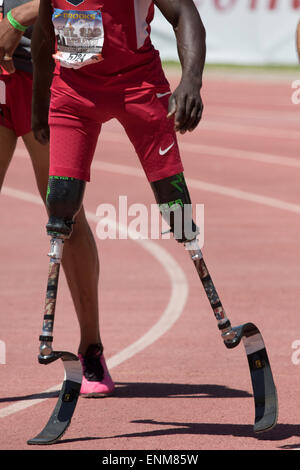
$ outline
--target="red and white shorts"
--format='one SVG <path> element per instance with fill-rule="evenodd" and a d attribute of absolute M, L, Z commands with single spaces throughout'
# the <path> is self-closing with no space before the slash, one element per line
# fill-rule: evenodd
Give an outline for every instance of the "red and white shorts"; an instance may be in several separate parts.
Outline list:
<path fill-rule="evenodd" d="M 12 74 L 0 74 L 0 125 L 13 130 L 18 137 L 31 132 L 31 113 L 32 91 L 32 75 L 29 73 L 17 70 Z"/>
<path fill-rule="evenodd" d="M 164 84 L 160 87 L 128 89 L 99 87 L 96 93 L 87 86 L 73 84 L 69 89 L 59 76 L 54 76 L 52 87 L 49 119 L 50 129 L 50 175 L 72 177 L 90 182 L 90 169 L 97 142 L 101 129 L 102 124 L 114 118 L 121 123 L 134 147 L 149 181 L 153 182 L 173 175 L 183 171 L 174 125 L 174 119 L 167 119 L 168 101 L 171 93 L 168 85 Z"/>

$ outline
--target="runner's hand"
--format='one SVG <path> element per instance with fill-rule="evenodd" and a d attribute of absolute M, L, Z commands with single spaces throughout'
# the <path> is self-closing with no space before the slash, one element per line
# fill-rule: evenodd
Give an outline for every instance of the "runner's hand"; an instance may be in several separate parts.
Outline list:
<path fill-rule="evenodd" d="M 193 84 L 192 80 L 182 80 L 181 82 L 170 98 L 169 103 L 168 118 L 175 117 L 175 132 L 179 131 L 182 135 L 187 131 L 193 131 L 199 123 L 201 119 L 203 111 L 203 104 L 199 89 L 199 85 Z"/>
<path fill-rule="evenodd" d="M 50 136 L 50 132 L 48 122 L 48 111 L 49 107 L 47 105 L 41 106 L 40 104 L 36 104 L 35 97 L 33 97 L 32 112 L 32 129 L 35 139 L 40 143 L 44 145 L 48 144 Z"/>
<path fill-rule="evenodd" d="M 43 145 L 44 145 L 48 144 L 50 137 L 50 132 L 48 124 L 41 125 L 40 121 L 36 121 L 36 119 L 33 112 L 32 119 L 32 129 L 34 136 L 37 141 Z"/>
<path fill-rule="evenodd" d="M 36 140 L 43 145 L 45 145 L 49 143 L 50 134 L 49 130 L 49 126 L 42 128 L 33 130 L 34 135 Z"/>
<path fill-rule="evenodd" d="M 9 73 L 15 73 L 15 68 L 12 56 L 13 56 L 14 52 L 18 45 L 22 37 L 23 33 L 15 29 L 9 22 L 5 17 L 0 23 L 0 65 L 3 69 Z"/>

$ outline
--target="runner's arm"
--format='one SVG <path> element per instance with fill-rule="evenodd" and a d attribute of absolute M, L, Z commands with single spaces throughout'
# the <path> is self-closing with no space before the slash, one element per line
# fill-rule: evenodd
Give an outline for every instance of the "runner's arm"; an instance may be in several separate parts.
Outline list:
<path fill-rule="evenodd" d="M 39 6 L 40 0 L 33 0 L 18 6 L 12 9 L 11 12 L 14 19 L 24 26 L 30 26 L 34 24 L 38 15 Z"/>
<path fill-rule="evenodd" d="M 15 72 L 15 69 L 12 57 L 22 37 L 23 33 L 11 25 L 6 16 L 0 23 L 0 65 L 9 73 Z M 17 6 L 11 10 L 12 17 L 23 26 L 30 26 L 34 24 L 38 14 L 39 4 L 39 0 L 33 0 L 28 3 Z"/>
<path fill-rule="evenodd" d="M 45 144 L 49 141 L 49 134 L 48 117 L 50 98 L 50 91 L 55 63 L 52 56 L 55 50 L 55 35 L 52 20 L 52 16 L 53 10 L 51 4 L 51 0 L 42 0 L 40 3 L 39 14 L 34 29 L 31 48 L 33 64 L 33 88 L 32 111 L 32 129 L 36 138 L 40 143 Z"/>
<path fill-rule="evenodd" d="M 297 26 L 296 35 L 296 41 L 297 51 L 299 60 L 300 62 L 300 21 L 299 21 Z"/>
<path fill-rule="evenodd" d="M 169 107 L 169 117 L 175 115 L 175 130 L 184 133 L 187 131 L 192 131 L 199 123 L 201 119 L 203 108 L 200 92 L 202 85 L 202 78 L 206 54 L 206 32 L 198 11 L 193 0 L 154 0 L 155 4 L 173 27 L 177 44 L 178 53 L 182 69 L 182 77 L 179 85 L 170 98 Z"/>

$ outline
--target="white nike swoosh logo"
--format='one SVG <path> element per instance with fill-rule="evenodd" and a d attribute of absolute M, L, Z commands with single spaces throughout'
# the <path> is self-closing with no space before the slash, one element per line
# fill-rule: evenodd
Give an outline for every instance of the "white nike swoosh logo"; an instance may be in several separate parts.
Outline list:
<path fill-rule="evenodd" d="M 161 98 L 167 95 L 171 94 L 170 90 L 169 92 L 163 93 L 158 93 L 156 94 L 157 98 Z"/>
<path fill-rule="evenodd" d="M 159 154 L 162 156 L 166 154 L 175 144 L 175 142 L 173 142 L 170 146 L 163 150 L 161 147 L 159 150 Z"/>

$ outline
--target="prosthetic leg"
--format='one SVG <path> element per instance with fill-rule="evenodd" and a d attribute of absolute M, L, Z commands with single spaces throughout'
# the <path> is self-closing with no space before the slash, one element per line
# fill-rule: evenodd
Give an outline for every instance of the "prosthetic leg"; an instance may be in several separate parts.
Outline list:
<path fill-rule="evenodd" d="M 247 323 L 237 327 L 232 327 L 223 307 L 203 258 L 197 239 L 198 230 L 192 219 L 191 201 L 183 174 L 178 175 L 160 180 L 151 184 L 157 202 L 163 218 L 170 224 L 170 229 L 177 241 L 184 244 L 189 253 L 201 281 L 217 322 L 225 346 L 230 349 L 235 348 L 242 340 L 246 351 L 250 372 L 254 397 L 255 411 L 254 432 L 258 433 L 269 430 L 276 425 L 278 413 L 277 393 L 267 353 L 261 333 L 253 323 Z"/>
<path fill-rule="evenodd" d="M 64 241 L 71 236 L 74 219 L 81 207 L 86 182 L 72 178 L 50 177 L 47 198 L 47 206 L 50 217 L 46 227 L 48 235 L 51 236 L 49 257 L 50 257 L 48 280 L 42 330 L 38 360 L 40 364 L 49 364 L 59 359 L 63 361 L 65 373 L 64 381 L 54 410 L 48 422 L 42 431 L 35 437 L 29 440 L 27 444 L 36 445 L 52 444 L 61 438 L 70 424 L 77 402 L 80 391 L 82 379 L 82 368 L 77 355 L 64 351 L 53 351 L 52 347 L 55 309 L 60 267 L 62 258 Z"/>

